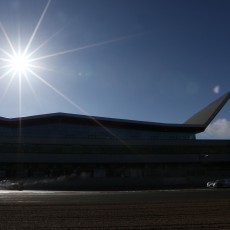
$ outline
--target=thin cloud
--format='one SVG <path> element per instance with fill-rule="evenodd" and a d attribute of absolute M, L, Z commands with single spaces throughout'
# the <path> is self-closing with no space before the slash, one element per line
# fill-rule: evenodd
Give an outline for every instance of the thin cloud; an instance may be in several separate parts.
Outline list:
<path fill-rule="evenodd" d="M 203 139 L 230 139 L 230 121 L 224 118 L 220 119 L 219 119 L 212 123 L 206 128 L 205 132 L 197 136 L 200 138 Z"/>

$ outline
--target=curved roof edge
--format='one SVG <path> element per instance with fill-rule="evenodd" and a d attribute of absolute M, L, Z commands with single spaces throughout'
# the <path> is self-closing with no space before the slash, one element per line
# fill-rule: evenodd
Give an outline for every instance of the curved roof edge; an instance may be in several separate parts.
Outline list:
<path fill-rule="evenodd" d="M 38 125 L 51 122 L 60 122 L 64 121 L 74 123 L 89 123 L 105 127 L 108 125 L 112 125 L 132 128 L 141 128 L 154 130 L 168 132 L 181 132 L 198 133 L 203 131 L 203 126 L 198 125 L 176 124 L 163 123 L 153 122 L 140 121 L 120 119 L 101 117 L 91 116 L 87 115 L 83 115 L 64 113 L 61 112 L 59 113 L 43 114 L 39 115 L 24 117 L 12 118 L 8 118 L 0 117 L 0 125 L 5 125 L 13 127 L 22 127 L 33 125 Z"/>
<path fill-rule="evenodd" d="M 153 122 L 138 121 L 121 119 L 109 118 L 92 116 L 88 115 L 82 115 L 63 113 L 56 113 L 46 114 L 24 117 L 12 118 L 8 118 L 0 117 L 0 124 L 7 125 L 14 127 L 24 126 L 31 125 L 36 125 L 49 122 L 55 121 L 59 121 L 64 120 L 70 122 L 84 122 L 88 123 L 91 122 L 100 126 L 115 125 L 126 127 L 153 129 L 168 132 L 188 132 L 196 134 L 204 131 L 209 124 L 214 118 L 217 114 L 230 98 L 230 91 L 217 99 L 187 120 L 184 124 L 172 124 Z"/>
<path fill-rule="evenodd" d="M 206 128 L 219 112 L 225 104 L 226 104 L 230 97 L 230 91 L 229 91 L 211 103 L 201 110 L 195 114 L 190 118 L 186 121 L 185 120 L 184 124 L 191 125 L 200 125 Z"/>

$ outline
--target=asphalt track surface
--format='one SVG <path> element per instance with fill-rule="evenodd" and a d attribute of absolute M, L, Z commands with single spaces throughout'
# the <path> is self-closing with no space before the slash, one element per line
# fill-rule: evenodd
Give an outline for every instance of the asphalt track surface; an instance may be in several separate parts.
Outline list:
<path fill-rule="evenodd" d="M 144 191 L 88 192 L 65 192 L 57 191 L 53 192 L 49 191 L 0 191 L 0 229 L 19 229 L 23 230 L 44 229 L 142 229 L 200 229 L 204 230 L 215 229 L 230 229 L 230 189 L 203 189 L 191 190 L 185 190 Z"/>

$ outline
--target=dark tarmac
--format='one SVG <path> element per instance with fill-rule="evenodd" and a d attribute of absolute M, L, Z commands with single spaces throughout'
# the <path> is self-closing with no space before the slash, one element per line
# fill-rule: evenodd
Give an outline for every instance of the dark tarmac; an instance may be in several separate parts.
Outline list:
<path fill-rule="evenodd" d="M 23 230 L 44 229 L 145 229 L 200 229 L 204 230 L 213 229 L 230 229 L 230 189 L 187 189 L 185 190 L 139 191 L 93 192 L 81 191 L 77 192 L 45 191 L 0 191 L 0 229 L 19 229 Z"/>

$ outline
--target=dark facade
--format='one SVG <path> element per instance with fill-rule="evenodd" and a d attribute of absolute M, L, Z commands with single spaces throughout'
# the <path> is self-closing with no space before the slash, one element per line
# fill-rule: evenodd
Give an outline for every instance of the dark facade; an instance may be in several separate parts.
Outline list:
<path fill-rule="evenodd" d="M 199 186 L 204 184 L 206 180 L 226 177 L 230 177 L 230 140 L 196 140 L 195 135 L 204 130 L 229 98 L 229 92 L 196 114 L 183 124 L 166 124 L 125 120 L 66 114 L 60 113 L 21 118 L 8 119 L 0 118 L 0 177 L 22 179 L 26 181 L 39 180 L 40 186 L 45 184 L 51 188 L 94 189 L 105 189 L 156 188 L 167 186 Z"/>

